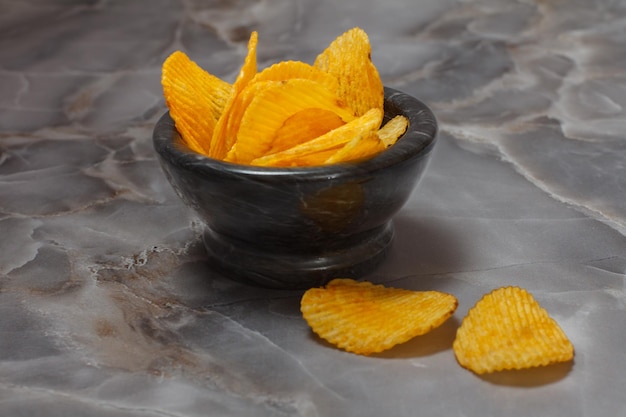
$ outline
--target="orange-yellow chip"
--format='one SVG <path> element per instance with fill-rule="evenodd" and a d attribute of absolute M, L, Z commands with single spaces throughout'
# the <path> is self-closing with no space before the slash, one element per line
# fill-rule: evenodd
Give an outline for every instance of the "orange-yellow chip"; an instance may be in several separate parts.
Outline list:
<path fill-rule="evenodd" d="M 290 79 L 306 79 L 323 84 L 327 89 L 337 95 L 339 92 L 339 86 L 338 81 L 335 76 L 306 63 L 299 61 L 285 61 L 274 64 L 258 73 L 254 77 L 250 82 L 252 83 L 262 81 L 284 81 Z M 348 103 L 343 103 L 346 107 Z"/>
<path fill-rule="evenodd" d="M 376 285 L 368 282 L 358 282 L 351 279 L 337 279 L 332 281 L 324 288 L 315 288 L 307 290 L 301 300 L 301 309 L 304 318 L 315 333 L 332 344 L 347 351 L 364 355 L 381 352 L 415 337 L 426 333 L 444 323 L 454 312 L 458 303 L 454 296 L 436 291 L 413 291 Z"/>
<path fill-rule="evenodd" d="M 263 166 L 286 167 L 297 167 L 318 166 L 325 165 L 327 160 L 340 149 L 340 146 L 333 148 L 304 155 L 290 157 L 275 161 L 270 165 L 265 165 Z"/>
<path fill-rule="evenodd" d="M 571 360 L 575 354 L 572 344 L 559 326 L 527 291 L 518 287 L 506 287 L 495 290 L 484 296 L 468 313 L 457 332 L 456 338 L 453 344 L 453 350 L 460 365 L 478 374 L 504 370 L 516 370 L 547 365 Z"/>
<path fill-rule="evenodd" d="M 377 130 L 383 115 L 381 110 L 373 108 L 364 115 L 345 124 L 321 136 L 283 151 L 272 154 L 259 157 L 251 161 L 251 164 L 262 166 L 280 166 L 289 165 L 289 161 L 300 159 L 304 156 L 336 148 L 349 142 L 355 138 L 366 135 Z"/>
<path fill-rule="evenodd" d="M 233 85 L 233 90 L 229 98 L 224 107 L 224 110 L 216 124 L 211 141 L 211 147 L 208 156 L 218 159 L 223 159 L 234 143 L 236 138 L 227 134 L 229 126 L 229 120 L 231 116 L 233 107 L 238 96 L 250 82 L 257 73 L 257 56 L 256 56 L 258 41 L 258 34 L 255 30 L 251 35 L 248 44 L 248 51 L 243 64 Z"/>
<path fill-rule="evenodd" d="M 324 164 L 330 164 L 334 163 L 351 161 L 370 157 L 385 150 L 385 146 L 378 136 L 376 132 L 369 132 L 364 135 L 356 137 L 345 145 L 326 160 Z"/>
<path fill-rule="evenodd" d="M 272 142 L 271 147 L 268 152 L 269 154 L 279 152 L 290 148 L 304 142 L 311 140 L 345 124 L 345 122 L 335 113 L 331 111 L 318 108 L 308 108 L 290 116 L 278 130 Z"/>
<path fill-rule="evenodd" d="M 397 115 L 386 123 L 378 132 L 378 136 L 385 146 L 388 147 L 394 144 L 405 132 L 407 128 L 409 123 L 407 118 L 401 115 Z"/>
<path fill-rule="evenodd" d="M 163 62 L 161 82 L 166 103 L 177 128 L 183 139 L 192 150 L 199 153 L 208 154 L 211 138 L 217 122 L 232 92 L 232 86 L 207 72 L 190 60 L 186 54 L 180 51 L 175 51 Z"/>
<path fill-rule="evenodd" d="M 357 115 L 362 115 L 372 108 L 383 109 L 384 88 L 378 72 L 371 59 L 371 46 L 367 35 L 361 28 L 354 28 L 337 37 L 315 60 L 314 66 L 335 76 L 339 83 L 339 97 L 346 101 L 351 108 L 355 110 Z"/>
<path fill-rule="evenodd" d="M 223 130 L 223 137 L 228 138 L 227 145 L 228 146 L 227 153 L 222 157 L 226 159 L 226 156 L 231 150 L 235 144 L 239 130 L 241 126 L 242 119 L 248 107 L 253 99 L 262 91 L 278 83 L 275 81 L 260 81 L 258 82 L 251 82 L 243 88 L 243 90 L 236 95 L 230 104 L 229 113 L 225 119 L 224 124 L 220 126 Z"/>
<path fill-rule="evenodd" d="M 270 149 L 277 132 L 287 119 L 300 111 L 310 108 L 318 108 L 330 111 L 336 114 L 344 121 L 349 121 L 355 119 L 350 109 L 339 104 L 334 93 L 330 91 L 322 84 L 311 80 L 301 79 L 290 79 L 285 81 L 265 81 L 269 85 L 262 90 L 251 100 L 244 113 L 235 143 L 225 158 L 228 161 L 240 163 L 249 163 L 253 160 L 264 155 Z"/>

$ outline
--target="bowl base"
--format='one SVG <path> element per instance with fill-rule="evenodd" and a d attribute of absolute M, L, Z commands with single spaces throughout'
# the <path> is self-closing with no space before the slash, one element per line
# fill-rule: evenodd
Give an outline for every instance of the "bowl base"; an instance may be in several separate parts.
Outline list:
<path fill-rule="evenodd" d="M 318 287 L 335 278 L 358 278 L 373 271 L 385 258 L 393 240 L 394 233 L 393 224 L 389 222 L 375 229 L 356 245 L 343 249 L 302 255 L 279 253 L 268 248 L 252 247 L 232 240 L 209 229 L 205 231 L 203 239 L 209 258 L 210 265 L 215 271 L 228 278 L 243 283 L 281 289 L 307 289 L 313 287 Z"/>

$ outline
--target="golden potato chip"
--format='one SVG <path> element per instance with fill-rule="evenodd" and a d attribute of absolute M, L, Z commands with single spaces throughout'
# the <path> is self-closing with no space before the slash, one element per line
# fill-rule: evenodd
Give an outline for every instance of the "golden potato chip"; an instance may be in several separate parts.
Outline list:
<path fill-rule="evenodd" d="M 294 61 L 287 61 L 278 63 L 257 73 L 234 99 L 225 123 L 224 136 L 236 139 L 240 129 L 243 115 L 253 99 L 263 90 L 277 84 L 269 82 L 284 82 L 290 79 L 308 79 L 319 83 L 328 88 L 329 92 L 337 91 L 337 82 L 334 77 L 305 63 Z M 268 152 L 274 153 L 315 137 L 344 124 L 341 118 L 331 111 L 320 108 L 308 108 L 289 117 L 276 133 L 271 148 Z M 344 104 L 343 108 L 348 109 Z"/>
<path fill-rule="evenodd" d="M 346 101 L 358 116 L 365 114 L 369 109 L 374 108 L 383 109 L 384 88 L 378 72 L 371 59 L 371 46 L 367 35 L 361 28 L 354 28 L 337 37 L 315 60 L 314 66 L 335 76 L 339 83 L 339 97 Z"/>
<path fill-rule="evenodd" d="M 254 77 L 257 73 L 257 58 L 256 54 L 258 42 L 258 34 L 256 31 L 251 33 L 248 45 L 248 51 L 243 64 L 233 85 L 233 90 L 225 106 L 222 114 L 216 124 L 211 141 L 211 147 L 208 156 L 218 159 L 223 159 L 234 143 L 235 137 L 227 135 L 227 130 L 233 107 L 238 96 Z"/>
<path fill-rule="evenodd" d="M 495 290 L 484 296 L 468 313 L 457 332 L 453 345 L 455 355 L 460 365 L 478 374 L 504 370 L 516 370 L 547 365 L 571 360 L 574 355 L 573 346 L 559 326 L 527 291 L 518 287 L 506 287 Z"/>
<path fill-rule="evenodd" d="M 388 147 L 394 144 L 405 132 L 408 126 L 409 122 L 407 118 L 401 115 L 397 115 L 386 123 L 378 132 L 378 136 L 387 148 Z"/>
<path fill-rule="evenodd" d="M 308 108 L 291 115 L 278 130 L 273 140 L 268 153 L 276 153 L 290 148 L 304 142 L 311 140 L 345 124 L 345 122 L 335 113 L 328 110 L 317 108 Z"/>
<path fill-rule="evenodd" d="M 337 279 L 332 281 L 324 288 L 315 288 L 307 290 L 301 300 L 301 310 L 304 318 L 315 333 L 332 344 L 347 351 L 364 355 L 380 352 L 418 336 L 426 333 L 445 322 L 454 312 L 458 304 L 455 296 L 435 291 L 423 291 L 419 292 L 395 288 L 390 288 L 366 282 L 358 282 L 351 279 Z"/>
<path fill-rule="evenodd" d="M 255 77 L 258 71 L 257 66 L 257 55 L 258 35 L 257 31 L 253 31 L 250 36 L 247 48 L 247 54 L 233 86 L 240 91 L 246 85 Z"/>
<path fill-rule="evenodd" d="M 243 115 L 235 143 L 226 156 L 227 161 L 242 163 L 247 163 L 265 154 L 270 149 L 277 132 L 287 119 L 300 111 L 310 108 L 318 108 L 330 111 L 336 114 L 344 121 L 350 121 L 354 119 L 353 113 L 350 109 L 339 104 L 335 95 L 320 83 L 311 80 L 301 79 L 291 79 L 284 81 L 265 81 L 269 85 L 260 91 L 252 98 Z"/>
<path fill-rule="evenodd" d="M 345 144 L 358 137 L 377 131 L 379 125 L 382 119 L 382 111 L 378 109 L 372 109 L 365 114 L 321 136 L 288 149 L 280 152 L 259 157 L 251 161 L 251 164 L 262 166 L 283 166 L 288 161 L 301 158 L 307 155 L 329 150 Z"/>
<path fill-rule="evenodd" d="M 252 82 L 245 86 L 242 91 L 237 94 L 234 98 L 229 109 L 229 114 L 222 125 L 220 126 L 223 130 L 223 136 L 230 139 L 227 142 L 228 146 L 227 153 L 223 156 L 223 160 L 232 148 L 236 141 L 239 130 L 240 129 L 243 116 L 251 102 L 259 93 L 273 85 L 277 85 L 275 81 L 261 81 L 259 82 Z"/>
<path fill-rule="evenodd" d="M 385 150 L 385 146 L 378 136 L 376 132 L 369 132 L 361 136 L 357 136 L 337 151 L 325 161 L 325 164 L 329 164 L 350 161 L 370 157 Z"/>
<path fill-rule="evenodd" d="M 208 154 L 211 138 L 218 119 L 222 113 L 232 92 L 232 86 L 207 72 L 190 60 L 186 54 L 180 51 L 175 51 L 163 63 L 161 83 L 164 93 L 165 100 L 175 124 L 183 139 L 192 150 L 199 153 Z"/>
<path fill-rule="evenodd" d="M 265 165 L 263 166 L 286 167 L 297 167 L 318 166 L 325 165 L 327 160 L 341 148 L 338 145 L 337 147 L 309 154 L 289 157 L 276 161 L 270 165 Z"/>
<path fill-rule="evenodd" d="M 258 73 L 250 82 L 252 83 L 262 81 L 284 81 L 290 79 L 306 79 L 323 84 L 328 90 L 338 95 L 339 91 L 339 84 L 336 77 L 309 64 L 298 61 L 284 61 L 272 65 Z M 343 103 L 346 108 L 348 103 Z"/>

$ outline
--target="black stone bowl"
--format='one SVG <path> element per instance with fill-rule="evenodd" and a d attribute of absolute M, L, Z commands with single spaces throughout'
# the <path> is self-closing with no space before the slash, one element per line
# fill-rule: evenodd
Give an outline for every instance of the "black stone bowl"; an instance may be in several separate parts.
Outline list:
<path fill-rule="evenodd" d="M 284 168 L 258 167 L 234 164 L 208 158 L 193 152 L 184 145 L 168 112 L 159 120 L 154 130 L 153 143 L 166 176 L 182 200 L 197 212 L 206 224 L 204 242 L 213 269 L 225 276 L 243 282 L 284 289 L 303 289 L 321 285 L 335 277 L 357 278 L 372 271 L 385 258 L 393 238 L 392 217 L 407 201 L 423 173 L 434 145 L 437 133 L 437 122 L 429 108 L 417 99 L 393 89 L 385 88 L 385 120 L 402 113 L 410 120 L 410 127 L 397 143 L 380 154 L 367 160 L 318 167 Z"/>

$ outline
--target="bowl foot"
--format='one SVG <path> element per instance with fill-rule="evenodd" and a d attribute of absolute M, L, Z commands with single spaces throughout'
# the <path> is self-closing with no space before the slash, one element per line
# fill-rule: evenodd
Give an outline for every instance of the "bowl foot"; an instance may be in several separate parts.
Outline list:
<path fill-rule="evenodd" d="M 391 245 L 394 234 L 393 226 L 391 222 L 371 231 L 356 244 L 344 249 L 306 254 L 280 253 L 276 248 L 252 246 L 236 241 L 207 229 L 203 236 L 204 244 L 208 254 L 211 267 L 225 277 L 244 283 L 279 289 L 304 289 L 321 286 L 335 278 L 358 278 L 373 271 L 385 258 Z"/>

